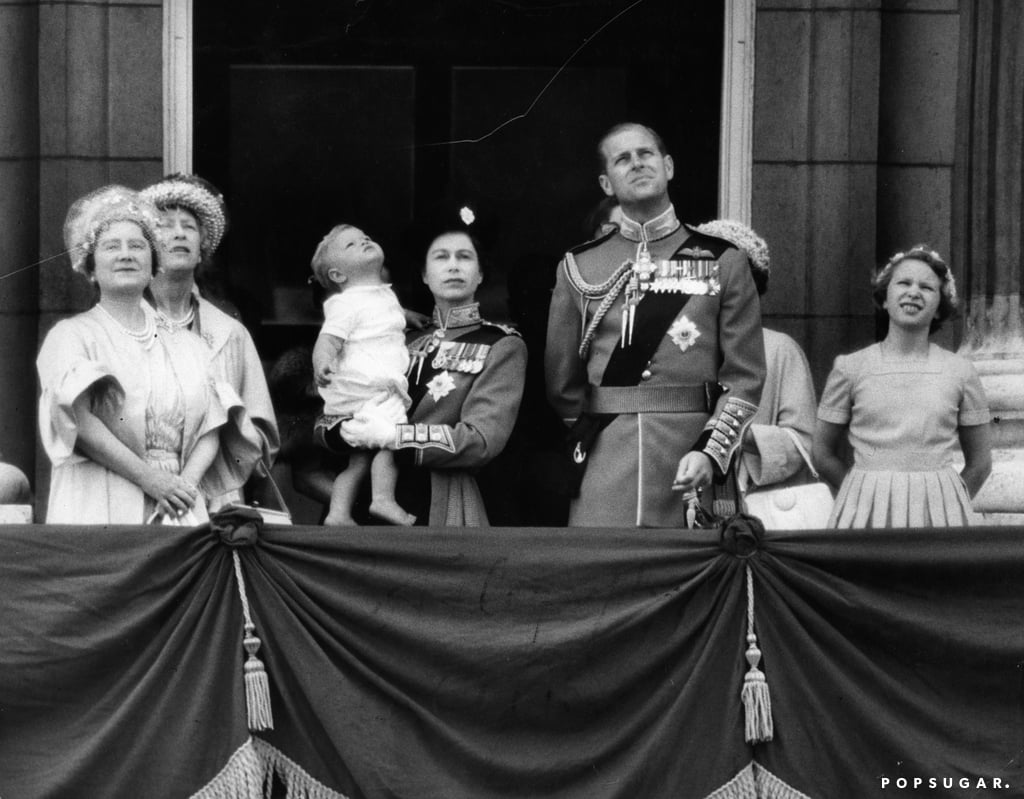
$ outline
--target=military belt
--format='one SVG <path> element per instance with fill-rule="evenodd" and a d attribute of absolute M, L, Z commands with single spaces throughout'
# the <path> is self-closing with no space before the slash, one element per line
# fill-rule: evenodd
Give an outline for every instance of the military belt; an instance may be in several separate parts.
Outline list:
<path fill-rule="evenodd" d="M 710 413 L 714 406 L 715 399 L 711 397 L 708 385 L 667 386 L 591 386 L 587 411 L 596 414 L 628 414 L 666 412 L 693 412 Z"/>

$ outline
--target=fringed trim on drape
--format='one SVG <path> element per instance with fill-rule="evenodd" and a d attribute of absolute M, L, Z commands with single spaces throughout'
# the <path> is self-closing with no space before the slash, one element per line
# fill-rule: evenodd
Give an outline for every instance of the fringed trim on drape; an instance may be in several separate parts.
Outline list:
<path fill-rule="evenodd" d="M 244 629 L 243 646 L 247 654 L 247 659 L 244 665 L 244 679 L 246 696 L 248 728 L 252 731 L 259 731 L 273 729 L 273 719 L 270 701 L 268 677 L 262 661 L 256 656 L 262 642 L 255 634 L 255 626 L 251 617 L 239 556 L 237 550 L 232 550 L 235 574 L 244 616 Z"/>
<path fill-rule="evenodd" d="M 759 667 L 761 654 L 754 629 L 754 597 L 752 572 L 748 564 L 746 568 L 747 606 L 747 637 L 748 647 L 745 655 L 749 667 L 744 679 L 741 695 L 745 717 L 745 741 L 753 744 L 771 741 L 773 737 L 773 725 L 770 693 L 764 672 Z"/>
<path fill-rule="evenodd" d="M 756 796 L 760 799 L 811 799 L 811 797 L 796 789 L 786 783 L 756 762 L 752 763 L 756 786 Z"/>
<path fill-rule="evenodd" d="M 214 779 L 199 791 L 193 794 L 189 799 L 264 799 L 269 796 L 269 790 L 265 790 L 268 774 L 268 765 L 255 750 L 253 738 L 249 738 L 232 756 L 226 765 Z"/>
<path fill-rule="evenodd" d="M 788 785 L 754 761 L 752 761 L 727 783 L 707 796 L 706 799 L 812 799 L 809 796 Z"/>
<path fill-rule="evenodd" d="M 727 783 L 707 796 L 706 799 L 757 799 L 756 782 L 753 769 L 754 764 L 752 761 Z"/>
<path fill-rule="evenodd" d="M 346 795 L 333 790 L 316 780 L 296 763 L 272 746 L 261 740 L 250 738 L 236 751 L 222 771 L 206 786 L 191 796 L 190 799 L 270 799 L 276 776 L 279 784 L 285 788 L 284 799 L 349 799 Z"/>
<path fill-rule="evenodd" d="M 315 779 L 296 763 L 273 746 L 259 739 L 254 739 L 254 744 L 260 756 L 269 766 L 273 774 L 276 774 L 285 787 L 285 799 L 349 799 L 345 795 L 329 788 Z M 267 799 L 270 795 L 268 787 Z"/>

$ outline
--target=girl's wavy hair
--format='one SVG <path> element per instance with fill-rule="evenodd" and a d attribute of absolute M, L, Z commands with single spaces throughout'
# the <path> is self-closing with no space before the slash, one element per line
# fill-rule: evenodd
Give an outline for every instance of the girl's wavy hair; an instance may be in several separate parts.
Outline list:
<path fill-rule="evenodd" d="M 875 308 L 883 311 L 888 289 L 895 269 L 904 260 L 915 259 L 927 264 L 941 281 L 939 303 L 936 314 L 930 325 L 929 334 L 936 332 L 946 320 L 955 318 L 958 312 L 959 301 L 954 277 L 949 267 L 938 253 L 925 244 L 919 244 L 906 251 L 898 252 L 891 257 L 886 264 L 877 271 L 872 280 L 872 291 Z"/>

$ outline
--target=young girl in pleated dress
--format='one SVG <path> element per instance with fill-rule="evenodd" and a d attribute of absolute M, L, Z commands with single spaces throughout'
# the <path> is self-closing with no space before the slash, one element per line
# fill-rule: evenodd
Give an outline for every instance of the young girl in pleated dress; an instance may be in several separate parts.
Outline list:
<path fill-rule="evenodd" d="M 812 456 L 821 474 L 839 490 L 828 526 L 840 528 L 962 526 L 979 522 L 970 502 L 992 470 L 988 403 L 972 362 L 929 341 L 929 335 L 956 312 L 957 298 L 953 275 L 939 255 L 922 244 L 894 255 L 873 279 L 874 302 L 889 315 L 889 328 L 884 340 L 849 355 L 837 357 L 820 400 Z M 853 466 L 848 470 L 841 453 L 844 434 L 853 450 Z M 963 469 L 955 468 L 962 456 Z"/>

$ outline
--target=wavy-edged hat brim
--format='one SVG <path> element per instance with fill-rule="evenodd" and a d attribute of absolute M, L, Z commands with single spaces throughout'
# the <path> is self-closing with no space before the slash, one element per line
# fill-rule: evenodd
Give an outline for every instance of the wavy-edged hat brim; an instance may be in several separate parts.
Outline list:
<path fill-rule="evenodd" d="M 762 273 L 767 277 L 770 273 L 770 253 L 767 243 L 752 228 L 738 221 L 727 219 L 717 219 L 693 227 L 693 229 L 703 234 L 723 239 L 731 243 L 746 254 L 752 269 Z"/>
<path fill-rule="evenodd" d="M 138 225 L 157 257 L 156 269 L 160 268 L 164 252 L 158 232 L 160 216 L 156 207 L 137 192 L 124 186 L 115 184 L 102 187 L 74 201 L 68 212 L 63 229 L 65 247 L 68 252 L 73 270 L 86 275 L 85 263 L 89 255 L 94 252 L 98 236 L 112 224 L 123 221 L 132 222 Z"/>
<path fill-rule="evenodd" d="M 176 207 L 185 208 L 195 215 L 203 230 L 201 248 L 204 256 L 209 256 L 218 248 L 227 229 L 227 217 L 223 196 L 203 185 L 197 177 L 185 175 L 175 175 L 166 178 L 144 189 L 141 194 L 161 210 Z"/>

